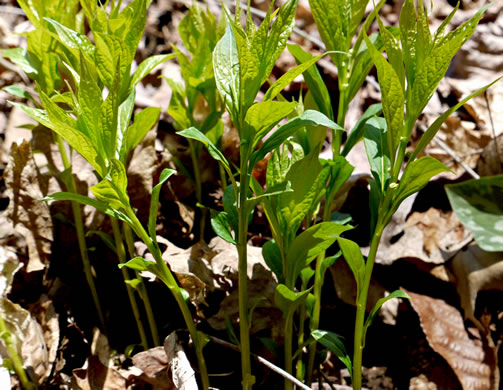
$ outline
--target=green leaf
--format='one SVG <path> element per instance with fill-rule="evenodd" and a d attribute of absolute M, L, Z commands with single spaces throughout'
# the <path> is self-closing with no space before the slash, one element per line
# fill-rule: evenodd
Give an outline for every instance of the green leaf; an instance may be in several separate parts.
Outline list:
<path fill-rule="evenodd" d="M 481 88 L 472 93 L 468 96 L 449 109 L 443 114 L 435 120 L 433 124 L 428 128 L 421 138 L 410 158 L 410 161 L 414 161 L 417 157 L 431 141 L 433 139 L 443 123 L 446 121 L 449 116 L 474 97 L 485 91 L 489 88 L 494 84 L 499 81 L 503 78 L 503 76 L 498 78 L 492 82 Z"/>
<path fill-rule="evenodd" d="M 331 192 L 338 191 L 349 178 L 353 172 L 354 168 L 343 156 L 337 156 L 331 160 L 325 162 L 330 168 L 330 181 L 328 187 L 328 191 Z"/>
<path fill-rule="evenodd" d="M 266 101 L 262 101 L 251 106 L 248 110 L 245 117 L 245 133 L 249 135 L 248 139 L 254 139 L 252 148 L 254 148 L 269 131 L 283 119 L 289 115 L 295 108 L 297 104 L 296 102 L 286 102 Z"/>
<path fill-rule="evenodd" d="M 380 17 L 377 17 L 378 25 L 379 23 L 380 36 L 383 42 L 389 62 L 396 73 L 402 85 L 402 89 L 405 90 L 405 75 L 404 62 L 402 52 L 398 41 L 390 31 L 385 28 Z"/>
<path fill-rule="evenodd" d="M 503 251 L 503 175 L 498 176 L 484 177 L 455 184 L 446 185 L 446 191 L 453 209 L 459 219 L 470 231 L 481 248 L 488 252 Z"/>
<path fill-rule="evenodd" d="M 317 67 L 313 66 L 303 72 L 304 79 L 320 111 L 321 112 L 330 119 L 333 120 L 334 118 L 330 95 L 326 86 Z M 310 53 L 305 51 L 300 46 L 291 44 L 287 46 L 289 51 L 296 60 L 298 64 L 307 62 L 313 57 Z"/>
<path fill-rule="evenodd" d="M 372 174 L 379 183 L 383 194 L 390 178 L 391 162 L 390 163 L 389 152 L 387 142 L 387 128 L 386 121 L 382 118 L 375 117 L 368 120 L 365 126 L 364 144 L 370 165 Z"/>
<path fill-rule="evenodd" d="M 310 290 L 306 290 L 301 292 L 295 292 L 283 284 L 278 284 L 275 290 L 274 299 L 275 305 L 282 311 L 285 316 L 291 315 L 296 309 L 306 301 L 308 295 Z"/>
<path fill-rule="evenodd" d="M 346 156 L 349 152 L 362 138 L 364 134 L 365 125 L 368 120 L 374 116 L 379 116 L 382 112 L 382 104 L 379 103 L 369 106 L 354 126 L 350 132 L 348 138 L 345 143 L 343 150 L 341 153 L 342 156 Z"/>
<path fill-rule="evenodd" d="M 120 157 L 124 164 L 128 156 L 131 152 L 143 139 L 150 130 L 154 127 L 158 120 L 161 112 L 160 108 L 154 107 L 148 107 L 135 115 L 133 124 L 128 128 L 121 146 Z"/>
<path fill-rule="evenodd" d="M 264 97 L 264 100 L 272 100 L 288 85 L 298 76 L 314 65 L 317 61 L 329 53 L 324 53 L 324 54 L 314 57 L 299 65 L 290 70 L 279 78 L 267 91 Z"/>
<path fill-rule="evenodd" d="M 131 220 L 123 213 L 119 210 L 113 208 L 103 202 L 90 198 L 86 196 L 74 193 L 64 192 L 59 192 L 50 195 L 41 199 L 41 201 L 62 200 L 74 201 L 84 205 L 89 205 L 95 208 L 99 211 L 112 217 L 120 219 L 127 223 L 131 223 Z"/>
<path fill-rule="evenodd" d="M 136 85 L 156 67 L 162 63 L 175 57 L 174 53 L 166 55 L 158 55 L 150 57 L 142 61 L 132 76 L 130 82 L 129 89 L 131 90 L 136 87 Z"/>
<path fill-rule="evenodd" d="M 176 133 L 190 139 L 194 139 L 202 143 L 207 147 L 208 151 L 213 158 L 221 163 L 224 167 L 229 175 L 232 177 L 232 173 L 228 162 L 220 150 L 202 133 L 197 129 L 193 127 Z"/>
<path fill-rule="evenodd" d="M 343 130 L 342 128 L 321 113 L 313 110 L 307 110 L 301 115 L 292 119 L 285 124 L 281 126 L 276 130 L 273 133 L 264 143 L 260 149 L 252 154 L 250 161 L 250 167 L 253 168 L 256 163 L 265 157 L 265 155 L 275 149 L 300 128 L 307 125 L 320 126 L 324 126 L 329 128 Z"/>
<path fill-rule="evenodd" d="M 165 168 L 161 173 L 158 184 L 153 187 L 152 192 L 149 212 L 148 231 L 151 238 L 157 244 L 156 235 L 156 226 L 160 191 L 163 184 L 167 181 L 169 177 L 175 173 L 175 171 L 171 169 Z"/>
<path fill-rule="evenodd" d="M 322 222 L 307 229 L 295 238 L 287 252 L 286 258 L 287 260 L 287 268 L 285 272 L 286 285 L 294 285 L 296 280 L 299 275 L 301 270 L 305 267 L 317 256 L 322 253 L 334 243 L 344 231 L 351 229 L 351 226 L 344 226 L 331 222 Z"/>
<path fill-rule="evenodd" d="M 342 238 L 338 238 L 337 240 L 341 249 L 342 253 L 352 272 L 354 276 L 355 280 L 357 284 L 357 293 L 359 296 L 360 289 L 363 284 L 365 276 L 365 262 L 362 255 L 359 245 L 352 241 L 347 239 Z"/>
<path fill-rule="evenodd" d="M 230 243 L 235 245 L 237 244 L 233 237 L 229 220 L 227 212 L 218 212 L 214 210 L 210 209 L 211 218 L 210 222 L 213 229 L 216 234 L 221 238 Z"/>
<path fill-rule="evenodd" d="M 219 91 L 234 122 L 238 115 L 240 100 L 240 91 L 241 87 L 240 80 L 240 64 L 236 42 L 232 27 L 228 24 L 225 34 L 217 44 L 213 53 L 213 64 L 216 84 Z"/>
<path fill-rule="evenodd" d="M 449 170 L 440 162 L 434 158 L 429 156 L 425 156 L 408 164 L 402 176 L 398 187 L 395 194 L 394 193 L 392 204 L 397 208 L 406 198 L 422 189 L 432 177 L 438 174 Z"/>
<path fill-rule="evenodd" d="M 157 275 L 157 266 L 155 262 L 156 261 L 147 260 L 142 257 L 138 256 L 122 264 L 118 264 L 118 267 L 121 268 L 126 267 L 136 271 L 148 271 L 153 273 Z"/>
<path fill-rule="evenodd" d="M 117 63 L 114 81 L 112 86 L 106 99 L 101 106 L 100 115 L 99 114 L 100 121 L 99 121 L 101 140 L 106 157 L 110 159 L 118 157 L 119 152 L 117 143 L 119 111 L 119 107 L 120 103 L 119 99 L 120 87 L 121 83 L 120 66 L 121 60 L 119 59 Z"/>
<path fill-rule="evenodd" d="M 0 50 L 3 57 L 8 58 L 12 62 L 17 65 L 25 72 L 30 75 L 34 76 L 38 74 L 37 70 L 32 63 L 31 63 L 26 51 L 24 48 L 18 47 L 20 48 L 4 49 Z"/>
<path fill-rule="evenodd" d="M 352 364 L 351 359 L 347 352 L 341 339 L 342 337 L 332 332 L 316 329 L 311 332 L 312 337 L 318 342 L 327 348 L 337 356 L 346 367 L 348 370 L 351 377 L 352 375 Z"/>
<path fill-rule="evenodd" d="M 123 62 L 128 65 L 132 63 L 135 57 L 137 49 L 145 28 L 146 22 L 146 0 L 134 0 L 122 11 L 121 16 L 125 14 L 126 22 L 124 25 L 123 34 L 122 38 L 125 45 L 128 48 L 127 53 L 127 57 L 119 59 Z"/>
<path fill-rule="evenodd" d="M 470 38 L 474 31 L 483 14 L 490 4 L 483 7 L 469 20 L 455 30 L 446 35 L 431 51 L 425 59 L 421 67 L 418 68 L 412 88 L 411 101 L 411 113 L 413 119 L 418 118 L 435 91 L 439 83 L 447 71 L 451 60 L 465 42 Z"/>
<path fill-rule="evenodd" d="M 265 243 L 262 248 L 262 255 L 265 261 L 269 268 L 273 271 L 277 278 L 280 283 L 284 283 L 284 278 L 282 257 L 280 248 L 274 240 L 270 240 Z"/>
<path fill-rule="evenodd" d="M 388 295 L 378 300 L 372 310 L 369 314 L 365 322 L 363 331 L 362 340 L 362 346 L 366 346 L 365 345 L 366 334 L 369 327 L 372 323 L 375 317 L 383 304 L 391 299 L 396 298 L 403 298 L 410 299 L 410 297 L 405 291 L 401 290 L 396 290 Z"/>
<path fill-rule="evenodd" d="M 410 88 L 414 83 L 416 71 L 416 50 L 417 28 L 417 17 L 414 4 L 414 0 L 406 0 L 403 6 L 399 17 L 400 35 L 407 80 L 407 83 Z"/>
<path fill-rule="evenodd" d="M 30 93 L 29 93 L 21 87 L 18 85 L 11 85 L 4 87 L 1 89 L 17 97 L 29 100 L 34 100 Z"/>
<path fill-rule="evenodd" d="M 57 21 L 49 18 L 43 18 L 53 26 L 61 42 L 74 53 L 75 56 L 78 57 L 78 52 L 82 50 L 89 60 L 94 59 L 95 51 L 95 47 L 86 36 L 79 33 L 61 24 Z"/>
<path fill-rule="evenodd" d="M 398 75 L 390 64 L 384 58 L 370 41 L 365 34 L 364 38 L 377 69 L 379 82 L 381 89 L 382 103 L 384 116 L 388 125 L 388 144 L 392 165 L 394 162 L 394 158 L 404 127 L 404 107 L 405 99 L 403 87 Z"/>

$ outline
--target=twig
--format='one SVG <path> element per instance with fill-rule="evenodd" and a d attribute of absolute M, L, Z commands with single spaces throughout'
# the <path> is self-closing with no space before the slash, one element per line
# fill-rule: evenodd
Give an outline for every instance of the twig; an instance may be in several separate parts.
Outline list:
<path fill-rule="evenodd" d="M 498 142 L 496 138 L 496 133 L 492 115 L 492 111 L 490 105 L 487 94 L 487 90 L 485 91 L 484 92 L 484 96 L 488 110 L 491 126 L 493 139 L 494 143 L 495 151 L 498 157 L 498 159 L 500 166 L 502 165 L 501 154 L 500 154 Z"/>
<path fill-rule="evenodd" d="M 330 381 L 328 377 L 320 370 L 320 373 L 322 377 L 323 377 L 325 381 L 329 386 L 332 390 L 336 390 L 334 386 Z"/>
<path fill-rule="evenodd" d="M 471 168 L 460 159 L 450 147 L 437 137 L 436 137 L 432 140 L 438 144 L 440 148 L 441 148 L 449 155 L 466 170 L 466 172 L 470 174 L 473 178 L 478 179 L 481 177 Z"/>
<path fill-rule="evenodd" d="M 290 381 L 300 388 L 306 390 L 311 390 L 310 388 L 288 373 L 267 360 L 262 357 L 252 353 L 251 356 L 259 362 L 278 374 Z M 213 336 L 209 336 L 210 340 L 215 343 L 223 346 L 238 352 L 240 351 L 239 347 L 233 344 L 215 337 Z"/>

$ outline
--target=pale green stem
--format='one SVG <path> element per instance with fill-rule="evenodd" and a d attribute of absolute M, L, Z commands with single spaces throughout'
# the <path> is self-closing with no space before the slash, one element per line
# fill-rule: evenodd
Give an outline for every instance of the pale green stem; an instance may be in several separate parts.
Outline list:
<path fill-rule="evenodd" d="M 294 313 L 290 311 L 287 315 L 285 319 L 284 330 L 284 369 L 288 374 L 292 374 L 293 370 L 292 352 L 293 326 L 293 317 Z M 290 380 L 285 378 L 284 382 L 284 386 L 285 390 L 293 390 L 293 384 Z"/>
<path fill-rule="evenodd" d="M 125 211 L 132 222 L 132 228 L 138 236 L 146 245 L 156 262 L 160 278 L 170 290 L 174 297 L 182 313 L 186 325 L 195 346 L 196 355 L 198 363 L 203 389 L 209 389 L 209 379 L 206 365 L 202 351 L 198 344 L 200 339 L 189 308 L 183 296 L 180 288 L 174 276 L 162 258 L 160 250 L 154 243 L 147 233 L 131 208 Z"/>
<path fill-rule="evenodd" d="M 139 272 L 135 270 L 135 274 L 138 279 L 142 280 L 142 283 L 137 287 L 141 289 L 140 295 L 143 301 L 148 320 L 153 341 L 155 346 L 160 346 L 160 340 L 156 322 L 155 319 L 150 301 L 148 293 L 141 276 Z M 124 233 L 130 257 L 132 258 L 136 257 L 136 254 L 134 246 L 134 240 L 133 235 L 131 229 L 128 224 L 124 223 L 123 225 Z"/>
<path fill-rule="evenodd" d="M 7 328 L 2 315 L 0 315 L 0 334 L 6 345 L 8 353 L 13 365 L 15 371 L 18 376 L 22 386 L 25 390 L 30 390 L 34 389 L 33 383 L 29 380 L 25 370 L 24 369 L 22 361 L 11 338 L 11 335 Z"/>
<path fill-rule="evenodd" d="M 247 390 L 251 389 L 254 381 L 251 372 L 251 367 L 249 329 L 248 306 L 248 290 L 247 267 L 247 242 L 248 224 L 247 195 L 249 184 L 247 153 L 243 153 L 246 149 L 242 144 L 241 149 L 240 175 L 238 213 L 238 239 L 237 243 L 238 257 L 238 291 L 239 297 L 240 341 L 242 372 L 242 382 L 243 390 Z"/>
<path fill-rule="evenodd" d="M 130 279 L 129 273 L 126 267 L 122 267 L 121 270 L 124 281 L 125 282 L 129 300 L 137 326 L 143 348 L 146 350 L 148 349 L 148 343 L 146 335 L 145 330 L 142 323 L 138 306 L 135 298 L 133 289 L 128 282 Z M 126 255 L 122 237 L 119 224 L 116 218 L 111 217 L 110 219 L 111 221 L 115 244 L 116 253 L 120 264 L 126 264 Z"/>
<path fill-rule="evenodd" d="M 71 202 L 79 248 L 84 270 L 85 276 L 92 295 L 93 299 L 100 323 L 104 332 L 106 333 L 106 329 L 104 317 L 91 269 L 85 238 L 83 220 L 80 205 L 76 202 Z M 70 170 L 68 184 L 69 186 L 68 191 L 77 194 L 76 184 L 71 169 L 71 163 L 68 156 L 62 139 L 59 135 L 55 134 L 56 140 L 61 156 L 63 163 L 65 169 Z"/>
<path fill-rule="evenodd" d="M 200 167 L 200 163 L 197 156 L 196 151 L 196 146 L 193 141 L 189 139 L 189 146 L 193 168 L 195 189 L 197 201 L 201 206 L 203 202 L 202 197 L 202 187 Z M 207 208 L 201 208 L 200 225 L 200 231 L 199 235 L 201 241 L 204 241 L 204 235 L 205 227 L 207 212 Z"/>

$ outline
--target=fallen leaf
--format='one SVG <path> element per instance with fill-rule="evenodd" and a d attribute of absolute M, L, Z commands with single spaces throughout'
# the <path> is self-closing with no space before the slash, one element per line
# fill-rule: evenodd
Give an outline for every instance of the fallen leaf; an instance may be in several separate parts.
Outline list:
<path fill-rule="evenodd" d="M 478 292 L 485 290 L 496 290 L 503 291 L 503 252 L 486 252 L 474 243 L 465 250 L 461 251 L 455 256 L 450 264 L 450 268 L 456 279 L 456 286 L 464 313 L 465 318 L 471 320 L 475 324 L 480 326 L 480 322 L 475 318 L 475 305 Z"/>
<path fill-rule="evenodd" d="M 115 369 L 109 368 L 102 364 L 98 356 L 90 356 L 87 361 L 87 369 L 79 369 L 73 370 L 72 383 L 72 389 L 79 390 L 94 390 L 98 389 L 109 390 L 123 390 L 127 388 L 127 384 L 126 379 L 119 374 Z"/>
<path fill-rule="evenodd" d="M 174 390 L 175 388 L 169 372 L 169 361 L 165 351 L 164 347 L 156 347 L 143 352 L 141 352 L 133 356 L 133 364 L 143 372 L 142 379 L 153 386 L 155 390 Z"/>
<path fill-rule="evenodd" d="M 421 326 L 432 349 L 444 358 L 457 376 L 464 390 L 491 390 L 491 368 L 487 363 L 482 343 L 479 339 L 471 337 L 465 328 L 462 317 L 458 310 L 442 300 L 410 292 L 406 292 L 411 296 L 411 305 L 420 317 Z"/>
<path fill-rule="evenodd" d="M 477 164 L 477 173 L 481 176 L 488 176 L 499 175 L 503 173 L 503 135 L 500 134 L 496 139 L 491 140 L 484 149 L 481 154 Z"/>
<path fill-rule="evenodd" d="M 178 343 L 176 333 L 172 332 L 164 341 L 164 348 L 171 372 L 172 380 L 176 389 L 179 390 L 197 390 L 198 386 L 196 380 L 195 372 L 191 366 L 189 361 L 182 346 Z"/>
<path fill-rule="evenodd" d="M 39 201 L 48 193 L 43 193 L 41 188 L 43 183 L 48 179 L 41 176 L 35 165 L 30 145 L 26 140 L 19 145 L 14 143 L 11 148 L 9 163 L 4 173 L 5 181 L 10 201 L 7 211 L 8 217 L 13 223 L 16 231 L 25 236 L 28 248 L 29 258 L 27 266 L 27 272 L 44 270 L 49 261 L 53 239 L 53 225 L 48 203 Z M 48 188 L 45 184 L 43 187 Z"/>

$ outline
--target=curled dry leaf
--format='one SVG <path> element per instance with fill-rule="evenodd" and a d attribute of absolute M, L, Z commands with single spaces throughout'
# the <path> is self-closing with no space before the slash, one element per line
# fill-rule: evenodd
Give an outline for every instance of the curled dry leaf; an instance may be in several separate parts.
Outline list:
<path fill-rule="evenodd" d="M 164 347 L 156 347 L 143 352 L 141 352 L 133 356 L 133 362 L 134 366 L 141 370 L 143 373 L 140 378 L 152 385 L 155 390 L 174 390 L 175 388 L 169 373 L 169 361 L 165 351 Z"/>
<path fill-rule="evenodd" d="M 176 333 L 172 332 L 165 340 L 164 344 L 164 348 L 169 364 L 174 385 L 177 390 L 197 390 L 198 388 L 195 373 L 188 359 L 182 346 L 178 342 Z"/>
<path fill-rule="evenodd" d="M 437 209 L 430 208 L 426 213 L 413 212 L 402 226 L 390 224 L 390 230 L 386 229 L 383 235 L 383 239 L 377 257 L 377 263 L 388 265 L 399 259 L 408 258 L 415 258 L 427 263 L 442 264 L 451 258 L 460 249 L 472 240 L 471 234 L 460 222 L 453 212 L 443 212 Z"/>
<path fill-rule="evenodd" d="M 39 172 L 35 165 L 31 148 L 27 141 L 23 141 L 20 145 L 12 144 L 8 165 L 4 174 L 7 191 L 10 201 L 7 213 L 16 230 L 25 237 L 28 248 L 29 260 L 27 267 L 27 272 L 43 270 L 48 262 L 53 240 L 53 225 L 48 203 L 39 201 L 48 193 L 42 192 L 41 186 L 45 180 Z"/>
<path fill-rule="evenodd" d="M 72 383 L 71 388 L 77 390 L 93 390 L 97 389 L 112 390 L 123 390 L 127 388 L 127 383 L 125 378 L 114 369 L 107 367 L 101 363 L 99 357 L 95 356 L 90 356 L 87 361 L 87 369 L 77 369 L 73 371 Z"/>
<path fill-rule="evenodd" d="M 414 293 L 407 292 L 411 297 L 411 305 L 419 316 L 422 328 L 431 347 L 446 360 L 458 378 L 464 390 L 491 390 L 491 367 L 487 362 L 482 343 L 479 339 L 470 336 L 465 328 L 462 317 L 458 310 L 442 300 Z"/>
<path fill-rule="evenodd" d="M 457 290 L 459 295 L 465 318 L 472 320 L 476 325 L 480 325 L 474 314 L 475 310 L 475 305 L 478 292 L 484 290 L 498 290 L 503 291 L 503 252 L 487 252 L 481 249 L 478 245 L 474 244 L 469 246 L 466 250 L 460 252 L 455 256 L 450 265 L 451 271 L 455 275 Z"/>

